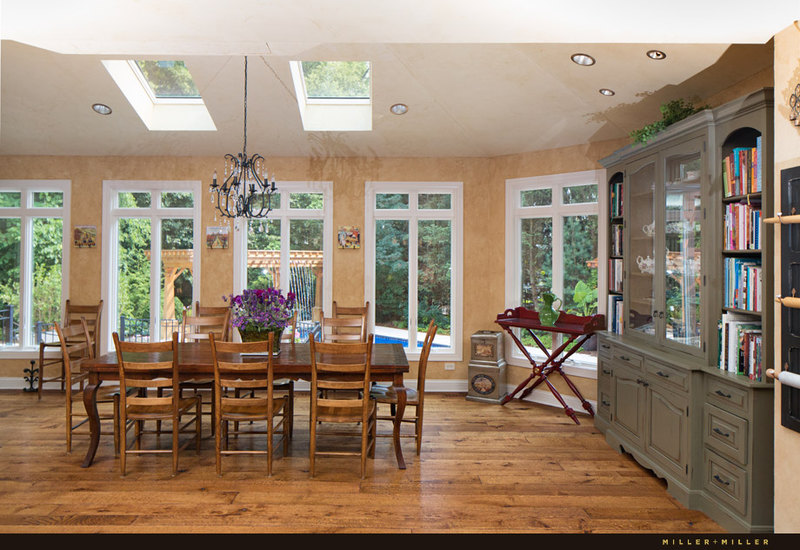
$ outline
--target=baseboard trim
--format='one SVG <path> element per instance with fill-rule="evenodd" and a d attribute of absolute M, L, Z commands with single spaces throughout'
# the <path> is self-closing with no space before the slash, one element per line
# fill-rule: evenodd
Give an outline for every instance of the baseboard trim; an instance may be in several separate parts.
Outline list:
<path fill-rule="evenodd" d="M 461 393 L 466 394 L 468 390 L 467 381 L 454 379 L 427 379 L 426 384 L 426 392 L 439 393 Z M 561 405 L 551 392 L 535 390 L 523 399 L 525 401 L 560 408 Z M 23 390 L 29 388 L 29 384 L 21 378 L 4 377 L 0 379 L 0 390 Z M 579 399 L 575 396 L 562 394 L 562 398 L 575 412 L 588 415 Z M 310 391 L 310 382 L 299 380 L 295 382 L 295 391 Z M 44 384 L 44 390 L 54 390 L 60 387 L 58 382 Z M 416 380 L 410 380 L 405 383 L 408 387 L 416 389 Z M 511 393 L 516 387 L 506 383 L 505 393 Z M 587 400 L 592 406 L 593 410 L 597 409 L 596 401 Z"/>

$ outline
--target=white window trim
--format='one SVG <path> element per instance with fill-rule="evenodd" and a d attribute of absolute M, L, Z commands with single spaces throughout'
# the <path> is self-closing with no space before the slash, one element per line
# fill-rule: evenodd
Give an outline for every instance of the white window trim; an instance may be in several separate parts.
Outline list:
<path fill-rule="evenodd" d="M 605 211 L 604 205 L 607 201 L 607 190 L 604 184 L 605 170 L 590 170 L 562 174 L 506 179 L 505 255 L 509 269 L 506 273 L 505 290 L 506 309 L 517 308 L 521 302 L 521 260 L 518 252 L 521 240 L 520 218 L 548 217 L 553 219 L 553 243 L 563 242 L 561 217 L 571 215 L 598 214 L 598 261 L 602 263 L 607 256 L 607 244 L 605 239 L 607 220 L 600 213 Z M 591 184 L 598 185 L 598 202 L 567 205 L 561 204 L 563 188 Z M 565 373 L 588 378 L 596 378 L 596 361 L 573 356 L 564 362 Z M 523 207 L 520 203 L 521 190 L 552 188 L 552 206 Z M 563 248 L 553 245 L 553 293 L 563 297 Z M 531 366 L 510 338 L 505 338 L 506 356 L 509 365 L 525 367 Z M 605 313 L 605 272 L 601 263 L 598 266 L 598 312 Z M 546 359 L 541 351 L 535 348 L 528 348 L 536 361 Z"/>
<path fill-rule="evenodd" d="M 365 229 L 363 233 L 363 244 L 365 251 L 365 300 L 375 305 L 375 271 L 376 255 L 374 234 L 376 219 L 401 219 L 405 220 L 450 219 L 452 224 L 451 259 L 451 347 L 446 351 L 439 351 L 434 347 L 431 351 L 431 359 L 438 361 L 462 361 L 463 300 L 463 182 L 390 182 L 368 181 L 365 184 Z M 451 195 L 451 210 L 419 209 L 412 196 L 417 193 L 432 194 L 446 193 Z M 397 193 L 410 195 L 409 209 L 376 210 L 375 202 L 377 193 Z M 409 257 L 409 295 L 416 295 L 417 262 Z M 420 350 L 409 341 L 409 346 L 406 350 L 406 354 L 410 360 L 419 360 Z M 413 300 L 409 305 L 409 320 L 412 325 L 416 323 L 417 315 L 417 303 Z M 375 306 L 369 310 L 369 331 L 374 331 Z M 409 243 L 416 243 L 416 225 L 411 224 L 409 231 Z"/>
<path fill-rule="evenodd" d="M 332 243 L 334 239 L 333 224 L 333 183 L 329 181 L 282 181 L 275 184 L 281 196 L 280 201 L 281 207 L 270 212 L 268 219 L 281 218 L 281 265 L 289 266 L 290 260 L 289 240 L 291 219 L 323 219 L 323 309 L 330 312 L 332 305 Z M 240 218 L 233 225 L 234 269 L 233 294 L 241 294 L 246 284 L 247 232 L 247 220 Z M 323 208 L 319 210 L 290 208 L 290 197 L 291 193 L 323 193 Z M 289 289 L 290 269 L 280 269 L 281 279 L 279 285 L 281 289 Z"/>
<path fill-rule="evenodd" d="M 167 218 L 192 218 L 194 239 L 192 278 L 193 302 L 200 300 L 201 278 L 201 256 L 203 237 L 201 219 L 201 208 L 203 197 L 201 181 L 175 181 L 103 180 L 102 274 L 101 289 L 104 302 L 103 329 L 100 335 L 100 350 L 112 351 L 111 334 L 113 330 L 117 303 L 116 295 L 111 290 L 117 288 L 117 250 L 115 245 L 118 241 L 118 219 L 135 217 L 156 220 Z M 114 205 L 118 191 L 131 192 L 152 192 L 151 208 L 119 208 Z M 161 192 L 190 191 L 194 194 L 193 208 L 163 208 L 157 206 Z M 161 262 L 152 260 L 161 256 L 160 224 L 154 222 L 151 227 L 151 282 L 160 280 L 159 266 Z M 150 301 L 151 327 L 160 317 L 160 292 L 151 292 Z"/>
<path fill-rule="evenodd" d="M 21 191 L 21 207 L 0 208 L 0 217 L 21 218 L 21 233 L 20 238 L 22 246 L 20 253 L 20 345 L 0 348 L 0 356 L 4 359 L 26 359 L 38 357 L 39 346 L 30 341 L 31 311 L 32 292 L 27 292 L 33 285 L 33 260 L 28 243 L 32 243 L 33 231 L 32 218 L 57 217 L 62 219 L 62 271 L 61 312 L 63 313 L 66 300 L 69 295 L 69 283 L 70 275 L 69 262 L 71 243 L 71 224 L 70 220 L 71 204 L 71 180 L 0 180 L 0 192 Z M 58 208 L 33 208 L 33 192 L 55 191 L 63 193 L 63 206 Z"/>

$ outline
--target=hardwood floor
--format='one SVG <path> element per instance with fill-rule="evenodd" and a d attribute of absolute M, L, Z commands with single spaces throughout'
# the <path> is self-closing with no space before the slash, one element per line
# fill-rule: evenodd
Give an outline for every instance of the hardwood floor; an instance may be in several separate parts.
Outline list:
<path fill-rule="evenodd" d="M 111 437 L 102 438 L 94 465 L 86 470 L 79 467 L 87 446 L 87 436 L 74 436 L 72 454 L 65 453 L 63 394 L 47 391 L 40 402 L 33 393 L 0 391 L 0 532 L 9 533 L 336 533 L 702 533 L 725 532 L 704 514 L 686 509 L 668 494 L 663 483 L 626 456 L 609 447 L 588 416 L 579 415 L 581 426 L 575 425 L 560 409 L 515 401 L 504 406 L 468 401 L 461 395 L 430 394 L 426 400 L 424 440 L 421 457 L 416 457 L 412 438 L 402 440 L 408 469 L 397 470 L 390 438 L 379 438 L 375 459 L 368 461 L 368 479 L 359 480 L 357 457 L 318 458 L 316 478 L 308 478 L 308 399 L 300 393 L 296 406 L 295 435 L 289 456 L 276 455 L 273 478 L 267 478 L 263 455 L 223 457 L 223 477 L 215 476 L 213 442 L 206 425 L 204 447 L 198 456 L 191 447 L 181 454 L 179 475 L 172 479 L 169 455 L 130 456 L 127 476 L 121 479 Z"/>

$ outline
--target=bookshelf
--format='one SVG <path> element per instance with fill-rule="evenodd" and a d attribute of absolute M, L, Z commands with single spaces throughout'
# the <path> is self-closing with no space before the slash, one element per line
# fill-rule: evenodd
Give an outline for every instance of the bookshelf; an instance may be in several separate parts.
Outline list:
<path fill-rule="evenodd" d="M 701 510 L 731 532 L 770 532 L 772 528 L 774 383 L 765 375 L 773 362 L 773 294 L 774 232 L 764 220 L 773 216 L 772 161 L 773 89 L 764 88 L 713 109 L 704 110 L 667 128 L 644 146 L 630 145 L 602 159 L 612 200 L 608 215 L 609 317 L 616 299 L 625 306 L 621 333 L 610 330 L 598 334 L 598 412 L 594 422 L 611 447 L 622 450 L 665 480 L 670 494 L 687 507 Z M 614 210 L 613 199 L 616 183 L 622 184 L 622 211 Z M 615 259 L 623 266 L 619 287 L 614 284 Z M 618 248 L 615 230 L 622 233 Z"/>
<path fill-rule="evenodd" d="M 625 189 L 624 178 L 622 172 L 616 172 L 609 180 L 609 239 L 608 248 L 609 252 L 608 265 L 608 293 L 607 322 L 609 331 L 616 334 L 622 334 L 624 325 L 623 306 L 622 296 L 623 292 L 624 264 L 624 212 L 625 208 L 624 193 Z"/>
<path fill-rule="evenodd" d="M 764 256 L 770 239 L 766 238 L 763 220 L 769 216 L 772 204 L 770 179 L 773 175 L 765 170 L 770 163 L 763 161 L 766 150 L 762 125 L 753 120 L 743 120 L 735 117 L 720 128 L 719 169 L 719 184 L 722 197 L 722 304 L 718 330 L 719 334 L 717 366 L 720 370 L 757 381 L 763 381 L 772 358 L 764 356 L 764 350 L 770 355 L 772 337 L 765 334 L 765 325 L 771 326 L 766 318 L 771 315 L 771 293 L 772 283 L 771 256 Z"/>

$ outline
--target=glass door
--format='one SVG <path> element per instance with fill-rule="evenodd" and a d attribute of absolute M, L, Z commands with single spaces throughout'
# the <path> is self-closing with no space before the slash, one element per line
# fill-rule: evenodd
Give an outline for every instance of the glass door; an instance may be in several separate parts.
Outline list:
<path fill-rule="evenodd" d="M 697 153 L 679 154 L 667 158 L 665 164 L 665 258 L 664 283 L 665 287 L 664 332 L 667 339 L 696 348 L 702 347 L 701 326 L 701 288 L 702 284 L 701 265 L 702 254 L 701 245 L 702 214 L 701 199 L 701 154 Z"/>
<path fill-rule="evenodd" d="M 655 240 L 657 224 L 655 217 L 656 191 L 656 157 L 650 157 L 628 169 L 629 193 L 630 200 L 628 234 L 629 244 L 627 248 L 630 252 L 626 254 L 627 264 L 627 279 L 624 286 L 628 291 L 627 308 L 628 329 L 635 333 L 640 333 L 655 336 L 656 332 L 654 313 L 657 309 L 655 303 L 655 291 L 656 255 Z"/>

